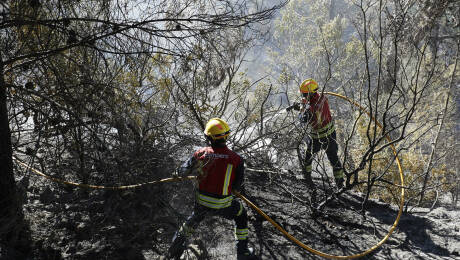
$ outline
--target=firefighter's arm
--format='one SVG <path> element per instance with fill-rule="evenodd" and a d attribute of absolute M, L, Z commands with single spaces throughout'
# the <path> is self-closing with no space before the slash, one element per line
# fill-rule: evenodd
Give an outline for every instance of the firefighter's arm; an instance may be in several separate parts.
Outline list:
<path fill-rule="evenodd" d="M 180 177 L 190 175 L 191 172 L 195 165 L 197 160 L 196 159 L 194 156 L 191 156 L 191 157 L 175 170 L 173 174 L 173 177 Z"/>
<path fill-rule="evenodd" d="M 232 185 L 232 189 L 241 193 L 243 193 L 243 187 L 244 177 L 245 173 L 244 160 L 242 159 L 240 164 L 237 167 L 235 171 L 235 178 Z"/>
<path fill-rule="evenodd" d="M 297 111 L 301 110 L 300 109 L 300 103 L 296 102 L 295 101 L 292 105 L 286 108 L 286 112 L 287 110 L 288 112 L 292 110 L 293 109 Z"/>
<path fill-rule="evenodd" d="M 299 114 L 299 119 L 301 123 L 307 123 L 311 120 L 312 116 L 312 114 L 310 110 L 311 109 L 306 109 Z"/>

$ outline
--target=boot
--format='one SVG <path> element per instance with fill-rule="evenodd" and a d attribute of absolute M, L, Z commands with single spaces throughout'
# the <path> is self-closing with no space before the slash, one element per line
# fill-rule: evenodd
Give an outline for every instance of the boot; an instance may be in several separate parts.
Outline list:
<path fill-rule="evenodd" d="M 237 260 L 254 260 L 258 259 L 254 254 L 254 249 L 249 247 L 248 246 L 248 241 L 246 240 L 239 240 L 237 244 Z"/>
<path fill-rule="evenodd" d="M 183 234 L 179 233 L 177 234 L 176 234 L 170 247 L 168 251 L 167 259 L 180 259 L 180 258 L 185 250 L 186 248 L 186 238 Z"/>
<path fill-rule="evenodd" d="M 311 176 L 311 172 L 307 171 L 304 171 L 303 173 L 304 177 L 304 181 L 309 189 L 310 191 L 310 207 L 316 207 L 316 196 L 317 196 L 316 192 L 316 188 L 313 181 Z"/>
<path fill-rule="evenodd" d="M 338 189 L 339 189 L 343 188 L 344 184 L 344 178 L 339 178 L 335 179 L 335 182 Z"/>
<path fill-rule="evenodd" d="M 313 189 L 315 188 L 314 183 L 311 176 L 311 172 L 303 172 L 304 180 L 305 183 L 309 189 Z"/>

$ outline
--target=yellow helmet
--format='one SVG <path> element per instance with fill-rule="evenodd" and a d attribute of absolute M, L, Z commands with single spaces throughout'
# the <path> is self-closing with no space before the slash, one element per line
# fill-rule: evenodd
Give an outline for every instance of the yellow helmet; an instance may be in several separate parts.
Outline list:
<path fill-rule="evenodd" d="M 207 123 L 204 132 L 205 135 L 209 137 L 213 140 L 226 140 L 230 133 L 230 129 L 227 123 L 223 120 L 219 118 L 211 118 Z"/>
<path fill-rule="evenodd" d="M 318 83 L 313 79 L 309 78 L 309 79 L 304 80 L 299 87 L 301 93 L 316 93 L 318 88 Z"/>

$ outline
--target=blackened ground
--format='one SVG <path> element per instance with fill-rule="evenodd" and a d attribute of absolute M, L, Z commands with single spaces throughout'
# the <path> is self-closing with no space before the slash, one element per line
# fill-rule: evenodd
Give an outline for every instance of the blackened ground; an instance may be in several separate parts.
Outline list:
<path fill-rule="evenodd" d="M 349 191 L 330 203 L 318 214 L 312 214 L 309 205 L 309 190 L 300 176 L 290 175 L 269 175 L 252 173 L 249 177 L 250 188 L 248 194 L 251 200 L 294 236 L 305 244 L 314 249 L 329 254 L 343 256 L 358 254 L 367 250 L 380 241 L 388 232 L 397 217 L 398 208 L 372 200 L 368 202 L 363 211 L 363 195 Z M 418 208 L 411 213 L 403 213 L 398 226 L 395 231 L 383 246 L 362 259 L 460 259 L 460 214 L 458 210 L 439 207 L 430 212 L 429 209 Z M 255 239 L 254 244 L 263 259 L 322 259 L 299 247 L 285 238 L 267 222 L 262 220 L 259 216 L 254 216 L 253 227 Z M 324 196 L 331 193 L 330 187 L 322 181 L 316 180 L 319 195 Z"/>
<path fill-rule="evenodd" d="M 23 259 L 43 260 L 66 259 L 144 259 L 151 260 L 158 259 L 165 254 L 175 231 L 192 210 L 194 191 L 192 182 L 176 183 L 145 187 L 133 190 L 117 191 L 83 190 L 61 186 L 35 176 L 29 176 L 26 182 L 21 175 L 25 202 L 24 213 L 30 225 L 33 252 L 23 255 Z M 351 255 L 363 252 L 378 242 L 385 236 L 395 220 L 399 208 L 376 201 L 370 201 L 362 211 L 362 194 L 347 192 L 330 203 L 317 215 L 311 214 L 309 191 L 302 178 L 293 174 L 271 174 L 251 172 L 247 174 L 246 196 L 295 237 L 310 247 L 328 254 L 339 255 Z M 363 259 L 460 259 L 460 211 L 439 204 L 433 210 L 418 208 L 410 213 L 404 213 L 396 230 L 384 245 Z M 232 222 L 215 217 L 205 220 L 189 241 L 190 245 L 183 259 L 235 259 L 235 246 Z M 246 206 L 250 219 L 250 242 L 261 259 L 321 259 L 291 242 L 253 210 Z M 0 248 L 0 259 L 19 259 L 20 252 L 12 252 L 7 248 Z M 331 192 L 331 187 L 317 180 L 320 197 Z"/>

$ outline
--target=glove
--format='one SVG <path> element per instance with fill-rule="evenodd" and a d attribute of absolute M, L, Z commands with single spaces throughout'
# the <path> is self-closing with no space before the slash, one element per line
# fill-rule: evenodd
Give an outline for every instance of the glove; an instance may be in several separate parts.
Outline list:
<path fill-rule="evenodd" d="M 311 113 L 309 111 L 305 111 L 305 112 L 299 114 L 299 118 L 302 123 L 308 123 L 310 121 L 311 117 Z"/>
<path fill-rule="evenodd" d="M 298 102 L 294 102 L 294 104 L 286 108 L 286 109 L 288 112 L 292 110 L 293 109 L 297 111 L 301 110 L 300 109 L 300 104 Z"/>
<path fill-rule="evenodd" d="M 179 171 L 180 170 L 176 169 L 172 172 L 171 177 L 174 178 L 178 178 L 179 176 Z"/>
<path fill-rule="evenodd" d="M 245 186 L 243 185 L 239 187 L 234 187 L 233 190 L 239 192 L 241 195 L 245 195 L 246 193 Z"/>
<path fill-rule="evenodd" d="M 173 171 L 173 172 L 171 177 L 176 178 L 188 175 L 188 174 L 191 170 L 185 167 L 181 166 L 177 168 Z"/>

